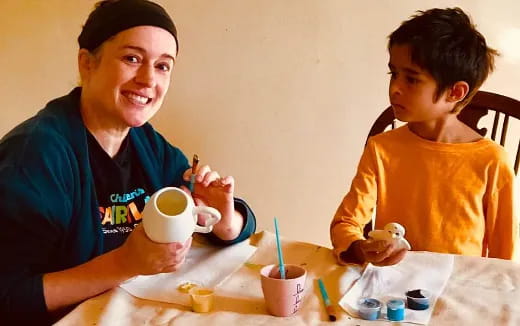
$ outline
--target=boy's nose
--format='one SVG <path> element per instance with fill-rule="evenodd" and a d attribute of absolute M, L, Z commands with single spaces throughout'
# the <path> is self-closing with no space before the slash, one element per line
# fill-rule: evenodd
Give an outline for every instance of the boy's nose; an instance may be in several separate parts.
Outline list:
<path fill-rule="evenodd" d="M 389 86 L 389 95 L 391 96 L 400 95 L 401 93 L 401 88 L 399 84 L 396 80 L 391 80 Z"/>

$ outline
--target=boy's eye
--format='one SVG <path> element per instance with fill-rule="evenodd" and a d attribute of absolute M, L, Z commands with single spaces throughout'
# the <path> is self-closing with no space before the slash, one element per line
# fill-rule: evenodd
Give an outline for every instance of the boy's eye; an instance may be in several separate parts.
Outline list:
<path fill-rule="evenodd" d="M 397 74 L 396 72 L 391 71 L 387 73 L 389 74 L 391 79 L 395 79 Z"/>
<path fill-rule="evenodd" d="M 406 79 L 408 83 L 412 84 L 416 84 L 418 81 L 417 79 L 409 76 L 407 76 Z"/>

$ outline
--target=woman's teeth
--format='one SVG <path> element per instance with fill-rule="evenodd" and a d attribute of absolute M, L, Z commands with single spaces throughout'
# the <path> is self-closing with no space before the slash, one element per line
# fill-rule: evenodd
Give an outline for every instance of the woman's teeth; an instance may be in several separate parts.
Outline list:
<path fill-rule="evenodd" d="M 132 93 L 126 94 L 128 95 L 126 96 L 131 100 L 139 104 L 143 105 L 148 103 L 149 99 L 150 98 L 141 96 Z"/>

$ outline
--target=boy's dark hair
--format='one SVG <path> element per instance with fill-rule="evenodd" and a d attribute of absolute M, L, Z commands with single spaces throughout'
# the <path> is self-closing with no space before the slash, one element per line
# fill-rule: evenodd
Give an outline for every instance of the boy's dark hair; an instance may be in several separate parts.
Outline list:
<path fill-rule="evenodd" d="M 395 45 L 409 45 L 412 62 L 429 72 L 437 83 L 436 101 L 442 93 L 458 81 L 464 81 L 468 83 L 469 87 L 468 95 L 453 110 L 459 112 L 472 98 L 486 79 L 488 75 L 494 68 L 494 56 L 499 55 L 497 51 L 487 46 L 486 41 L 482 34 L 478 32 L 468 16 L 459 8 L 452 8 L 440 9 L 436 8 L 425 11 L 419 11 L 409 20 L 405 21 L 389 36 L 388 49 Z"/>

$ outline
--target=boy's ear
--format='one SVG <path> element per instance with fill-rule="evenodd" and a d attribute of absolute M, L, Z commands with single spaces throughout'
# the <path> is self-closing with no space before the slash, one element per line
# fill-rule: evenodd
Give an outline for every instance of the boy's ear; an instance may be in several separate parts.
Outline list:
<path fill-rule="evenodd" d="M 463 81 L 458 81 L 450 88 L 448 89 L 448 93 L 446 99 L 449 102 L 453 102 L 457 103 L 463 100 L 468 94 L 469 90 L 469 86 L 467 82 Z"/>

